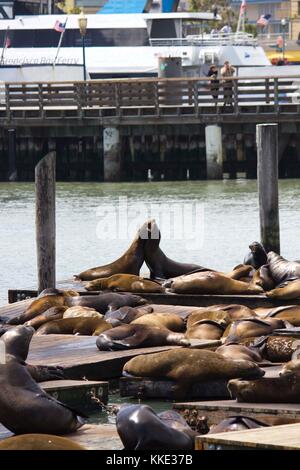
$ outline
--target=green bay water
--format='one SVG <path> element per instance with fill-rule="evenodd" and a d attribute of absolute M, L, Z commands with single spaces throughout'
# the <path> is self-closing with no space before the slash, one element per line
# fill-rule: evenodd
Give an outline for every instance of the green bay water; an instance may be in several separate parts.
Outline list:
<path fill-rule="evenodd" d="M 156 218 L 162 230 L 161 246 L 168 256 L 179 261 L 192 262 L 227 272 L 242 261 L 251 242 L 259 239 L 259 222 L 257 184 L 255 180 L 226 180 L 222 181 L 164 182 L 146 183 L 57 183 L 57 279 L 69 279 L 74 274 L 91 267 L 108 263 L 116 259 L 126 250 L 134 233 L 136 225 L 151 216 Z M 0 183 L 0 304 L 7 303 L 7 289 L 12 288 L 33 288 L 36 284 L 35 219 L 35 204 L 34 183 Z M 280 204 L 281 250 L 283 255 L 290 259 L 300 259 L 300 180 L 281 180 L 280 185 Z M 145 265 L 141 272 L 148 273 Z"/>

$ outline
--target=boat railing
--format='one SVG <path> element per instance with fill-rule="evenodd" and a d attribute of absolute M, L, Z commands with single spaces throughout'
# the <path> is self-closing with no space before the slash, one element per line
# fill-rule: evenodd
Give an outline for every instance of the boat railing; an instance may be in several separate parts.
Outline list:
<path fill-rule="evenodd" d="M 229 46 L 227 45 L 236 46 L 258 46 L 258 41 L 253 35 L 245 33 L 239 33 L 223 34 L 219 32 L 215 32 L 217 33 L 198 35 L 190 35 L 183 38 L 168 38 L 150 39 L 151 46 L 156 47 L 167 47 L 190 46 Z"/>

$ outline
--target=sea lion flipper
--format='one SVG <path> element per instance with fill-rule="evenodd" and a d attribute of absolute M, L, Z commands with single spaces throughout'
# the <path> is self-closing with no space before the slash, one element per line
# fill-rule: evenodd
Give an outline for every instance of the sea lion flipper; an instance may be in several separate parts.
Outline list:
<path fill-rule="evenodd" d="M 52 380 L 61 380 L 65 379 L 65 376 L 64 371 L 62 367 L 48 366 L 34 366 L 26 363 L 26 367 L 32 378 L 37 382 L 42 382 Z"/>

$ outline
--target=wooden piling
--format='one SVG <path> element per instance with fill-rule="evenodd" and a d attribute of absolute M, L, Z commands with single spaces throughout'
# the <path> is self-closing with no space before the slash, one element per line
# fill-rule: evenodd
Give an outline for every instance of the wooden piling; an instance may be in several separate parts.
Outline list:
<path fill-rule="evenodd" d="M 257 132 L 256 135 L 257 143 L 258 167 L 257 172 L 258 182 L 259 202 L 260 224 L 261 241 L 267 251 L 274 251 L 280 254 L 280 240 L 279 217 L 278 190 L 278 124 L 259 124 L 256 128 Z"/>
<path fill-rule="evenodd" d="M 13 182 L 17 180 L 18 175 L 17 175 L 16 154 L 16 130 L 14 129 L 8 129 L 8 152 L 9 162 L 8 177 L 8 181 Z"/>
<path fill-rule="evenodd" d="M 47 288 L 55 288 L 56 284 L 56 248 L 55 243 L 56 233 L 55 210 L 55 190 L 56 168 L 56 152 L 50 152 L 38 163 L 35 169 L 36 210 L 36 235 L 37 257 L 38 285 L 38 293 Z"/>

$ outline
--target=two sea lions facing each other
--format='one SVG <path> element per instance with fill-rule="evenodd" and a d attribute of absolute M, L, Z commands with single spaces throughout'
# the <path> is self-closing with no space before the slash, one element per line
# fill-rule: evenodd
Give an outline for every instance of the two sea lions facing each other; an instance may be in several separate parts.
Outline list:
<path fill-rule="evenodd" d="M 184 349 L 179 348 L 173 350 L 139 356 L 131 359 L 124 365 L 123 374 L 138 377 L 160 378 L 174 380 L 177 396 L 187 392 L 194 383 L 217 380 L 228 380 L 232 378 L 258 378 L 264 376 L 264 371 L 258 367 L 258 365 L 252 362 L 243 360 L 238 361 L 228 359 L 219 354 L 208 350 Z"/>
<path fill-rule="evenodd" d="M 113 328 L 100 334 L 96 341 L 96 344 L 99 350 L 114 351 L 146 347 L 150 347 L 170 345 L 189 346 L 190 344 L 183 333 L 176 333 L 165 328 L 134 324 L 124 325 Z"/>
<path fill-rule="evenodd" d="M 142 292 L 153 293 L 162 293 L 166 291 L 159 282 L 145 278 L 136 275 L 128 274 L 115 274 L 109 277 L 102 278 L 91 281 L 84 286 L 87 291 L 98 291 L 109 289 L 107 290 L 139 293 L 144 293 Z"/>
<path fill-rule="evenodd" d="M 202 273 L 195 273 L 179 277 L 167 282 L 164 286 L 170 286 L 172 292 L 183 294 L 197 294 L 236 295 L 259 294 L 263 293 L 263 289 L 259 286 L 254 286 L 250 284 L 229 278 L 225 275 L 214 272 L 204 272 Z"/>
<path fill-rule="evenodd" d="M 124 405 L 117 414 L 116 421 L 117 431 L 124 446 L 125 450 L 192 450 L 194 447 L 194 438 L 196 434 L 187 424 L 183 418 L 175 411 L 167 411 L 157 414 L 154 410 L 147 405 Z"/>
<path fill-rule="evenodd" d="M 73 317 L 69 318 L 65 318 L 48 322 L 40 327 L 36 332 L 36 335 L 61 334 L 79 335 L 96 336 L 107 330 L 112 328 L 112 325 L 110 323 L 106 322 L 104 318 L 86 317 Z"/>
<path fill-rule="evenodd" d="M 4 363 L 0 363 L 0 421 L 7 429 L 16 434 L 36 433 L 61 435 L 70 433 L 75 431 L 84 424 L 79 413 L 47 394 L 34 380 L 28 370 L 25 362 L 27 358 L 29 347 L 34 331 L 33 327 L 19 326 L 4 334 L 1 338 L 5 345 L 6 351 Z"/>
<path fill-rule="evenodd" d="M 39 434 L 36 433 L 32 434 L 22 434 L 18 436 L 13 436 L 5 439 L 0 442 L 0 450 L 27 451 L 40 451 L 44 450 L 49 451 L 65 450 L 69 451 L 86 450 L 84 447 L 70 439 L 63 437 L 54 435 L 46 434 Z"/>

